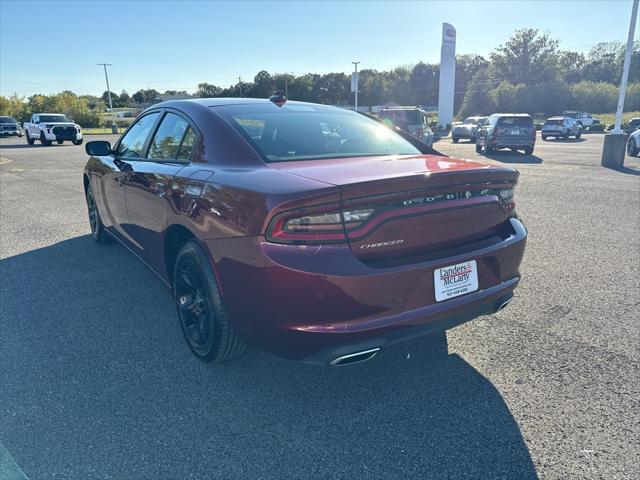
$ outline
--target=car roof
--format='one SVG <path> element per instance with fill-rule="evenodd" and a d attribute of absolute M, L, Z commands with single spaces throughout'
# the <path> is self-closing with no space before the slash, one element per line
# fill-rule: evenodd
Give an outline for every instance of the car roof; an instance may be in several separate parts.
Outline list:
<path fill-rule="evenodd" d="M 568 117 L 564 116 L 554 116 L 547 119 L 548 120 L 562 120 Z"/>

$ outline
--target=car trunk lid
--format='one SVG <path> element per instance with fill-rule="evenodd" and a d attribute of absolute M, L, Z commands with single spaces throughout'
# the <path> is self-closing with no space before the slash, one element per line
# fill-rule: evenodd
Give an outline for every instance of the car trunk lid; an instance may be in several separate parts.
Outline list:
<path fill-rule="evenodd" d="M 387 156 L 274 163 L 273 167 L 301 176 L 339 186 L 342 192 L 341 197 L 342 210 L 345 220 L 347 238 L 354 254 L 364 261 L 374 263 L 423 255 L 445 248 L 453 248 L 493 236 L 510 214 L 510 209 L 498 195 L 500 189 L 512 189 L 519 173 L 512 169 L 436 155 L 416 155 L 412 156 Z M 372 211 L 367 221 L 349 223 L 347 219 L 352 212 Z"/>

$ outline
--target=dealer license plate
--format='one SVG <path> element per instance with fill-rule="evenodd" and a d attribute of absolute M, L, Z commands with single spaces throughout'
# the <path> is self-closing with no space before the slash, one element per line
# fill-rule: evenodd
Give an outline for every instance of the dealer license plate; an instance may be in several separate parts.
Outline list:
<path fill-rule="evenodd" d="M 478 290 L 478 284 L 477 265 L 475 260 L 465 262 L 437 269 L 434 272 L 435 297 L 438 302 L 460 296 Z"/>

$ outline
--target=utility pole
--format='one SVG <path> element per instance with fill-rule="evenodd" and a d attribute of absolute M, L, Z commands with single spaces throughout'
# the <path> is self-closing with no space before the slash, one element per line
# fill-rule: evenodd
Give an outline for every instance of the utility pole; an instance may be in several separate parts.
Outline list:
<path fill-rule="evenodd" d="M 110 110 L 112 118 L 112 133 L 118 134 L 118 132 L 116 124 L 115 117 L 113 109 L 110 89 L 108 75 L 106 66 L 112 66 L 112 64 L 104 63 L 99 63 L 96 65 L 102 65 L 104 69 L 108 95 L 109 105 Z"/>
<path fill-rule="evenodd" d="M 635 29 L 637 19 L 639 0 L 633 0 L 631 16 L 622 74 L 620 89 L 614 128 L 605 138 L 601 161 L 601 165 L 613 168 L 621 168 L 624 164 L 626 141 L 626 136 L 621 129 L 621 124 L 631 59 Z"/>
<path fill-rule="evenodd" d="M 244 96 L 242 94 L 242 85 L 241 76 L 238 76 L 239 85 L 240 93 L 240 97 Z"/>
<path fill-rule="evenodd" d="M 352 83 L 352 90 L 354 91 L 355 95 L 355 109 L 357 112 L 358 106 L 358 64 L 362 62 L 358 61 L 353 61 L 352 64 L 354 64 L 354 71 Z"/>

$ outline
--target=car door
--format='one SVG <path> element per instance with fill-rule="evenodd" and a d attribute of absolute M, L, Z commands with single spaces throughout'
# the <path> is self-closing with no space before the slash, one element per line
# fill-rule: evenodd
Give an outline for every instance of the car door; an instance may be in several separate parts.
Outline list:
<path fill-rule="evenodd" d="M 168 212 L 171 207 L 171 193 L 173 178 L 189 163 L 192 149 L 198 134 L 195 128 L 188 118 L 173 110 L 166 110 L 155 131 L 148 146 L 148 152 L 145 159 L 136 163 L 127 182 L 127 204 L 131 233 L 136 241 L 137 253 L 155 269 L 160 272 L 164 266 L 163 249 L 164 232 L 167 227 Z"/>
<path fill-rule="evenodd" d="M 103 160 L 108 170 L 102 177 L 102 185 L 107 213 L 104 223 L 108 230 L 130 246 L 136 246 L 136 241 L 131 231 L 128 215 L 126 193 L 126 185 L 130 178 L 135 166 L 141 158 L 144 158 L 149 138 L 161 114 L 160 110 L 144 115 L 135 122 L 120 139 L 113 155 Z"/>
<path fill-rule="evenodd" d="M 37 115 L 33 115 L 31 121 L 27 128 L 29 135 L 30 138 L 39 138 L 40 134 L 39 127 L 35 124 L 39 123 L 39 118 Z"/>

